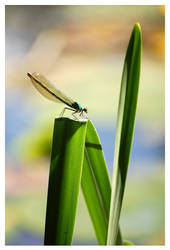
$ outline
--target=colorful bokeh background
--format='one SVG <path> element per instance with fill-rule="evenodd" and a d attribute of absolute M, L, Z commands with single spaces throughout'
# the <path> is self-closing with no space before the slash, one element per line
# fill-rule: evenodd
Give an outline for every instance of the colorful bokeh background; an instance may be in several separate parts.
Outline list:
<path fill-rule="evenodd" d="M 88 107 L 89 115 L 98 132 L 104 152 L 110 176 L 112 176 L 116 116 L 123 63 L 130 34 L 135 23 L 139 22 L 141 26 L 143 39 L 143 48 L 139 94 L 136 123 L 130 164 L 120 223 L 123 237 L 130 240 L 137 245 L 164 245 L 164 133 L 164 6 L 77 6 L 26 6 L 6 6 L 6 245 L 43 245 L 43 241 L 50 155 L 54 120 L 61 112 L 64 106 L 49 101 L 42 97 L 31 84 L 26 74 L 28 72 L 39 72 L 55 83 L 58 88 L 84 106 Z M 97 244 L 95 235 L 82 194 L 80 193 L 73 243 L 75 245 L 93 245 Z"/>

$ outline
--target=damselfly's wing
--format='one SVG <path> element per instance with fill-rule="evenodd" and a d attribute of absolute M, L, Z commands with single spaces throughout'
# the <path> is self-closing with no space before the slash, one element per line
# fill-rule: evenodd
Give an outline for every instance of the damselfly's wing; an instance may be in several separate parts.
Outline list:
<path fill-rule="evenodd" d="M 51 100 L 55 102 L 59 102 L 64 103 L 69 106 L 73 106 L 72 105 L 75 101 L 68 97 L 59 90 L 49 81 L 42 75 L 38 73 L 34 72 L 35 73 L 27 73 L 36 89 L 45 97 L 50 100 Z"/>

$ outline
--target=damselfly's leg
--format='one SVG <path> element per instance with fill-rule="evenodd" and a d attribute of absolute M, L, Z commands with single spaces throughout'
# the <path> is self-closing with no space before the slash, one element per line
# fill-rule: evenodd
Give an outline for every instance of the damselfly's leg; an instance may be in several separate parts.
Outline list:
<path fill-rule="evenodd" d="M 78 119 L 74 114 L 78 113 L 79 111 L 78 110 L 74 110 L 74 113 L 73 111 L 72 115 L 77 121 Z"/>
<path fill-rule="evenodd" d="M 66 108 L 64 108 L 60 114 L 59 116 L 62 117 L 64 113 Z"/>
<path fill-rule="evenodd" d="M 83 110 L 81 110 L 80 115 L 82 117 L 86 119 L 88 119 L 88 117 L 86 116 L 84 116 Z"/>
<path fill-rule="evenodd" d="M 76 110 L 66 107 L 62 110 L 62 111 L 60 115 L 60 117 L 62 117 L 66 109 L 69 110 L 74 111 Z"/>

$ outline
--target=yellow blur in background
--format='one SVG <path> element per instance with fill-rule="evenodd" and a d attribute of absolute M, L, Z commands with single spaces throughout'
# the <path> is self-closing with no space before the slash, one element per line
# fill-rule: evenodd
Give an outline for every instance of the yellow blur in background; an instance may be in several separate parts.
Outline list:
<path fill-rule="evenodd" d="M 66 94 L 83 106 L 88 108 L 88 115 L 96 127 L 101 140 L 110 176 L 112 176 L 115 128 L 116 116 L 124 58 L 131 31 L 135 23 L 139 22 L 142 30 L 143 44 L 141 75 L 135 132 L 127 182 L 120 222 L 123 238 L 130 240 L 136 245 L 164 245 L 164 92 L 164 6 L 47 6 L 6 6 L 6 245 L 43 245 L 43 240 L 50 157 L 54 118 L 59 116 L 64 106 L 49 101 L 42 97 L 31 84 L 26 74 L 28 72 L 39 72 L 44 75 Z M 75 245 L 97 245 L 95 234 L 81 192 L 80 194 L 73 243 Z"/>

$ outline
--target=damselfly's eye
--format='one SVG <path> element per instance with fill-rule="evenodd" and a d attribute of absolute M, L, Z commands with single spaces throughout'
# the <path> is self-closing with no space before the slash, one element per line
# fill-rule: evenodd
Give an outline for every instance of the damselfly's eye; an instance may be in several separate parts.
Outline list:
<path fill-rule="evenodd" d="M 88 113 L 88 112 L 86 108 L 84 108 L 83 111 L 87 113 Z"/>

